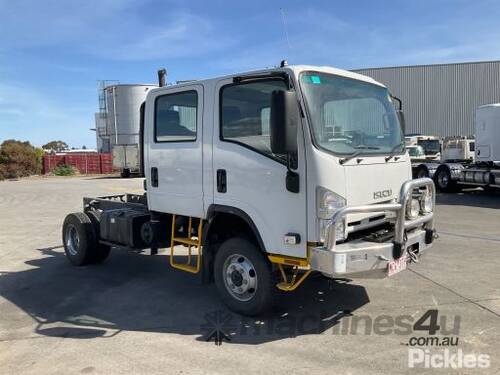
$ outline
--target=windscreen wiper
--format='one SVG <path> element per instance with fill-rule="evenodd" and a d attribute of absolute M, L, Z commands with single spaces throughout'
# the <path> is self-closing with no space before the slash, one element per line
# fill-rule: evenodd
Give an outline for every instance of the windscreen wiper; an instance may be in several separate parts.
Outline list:
<path fill-rule="evenodd" d="M 357 145 L 359 146 L 352 147 L 357 150 L 351 154 L 339 160 L 340 164 L 342 165 L 346 163 L 347 161 L 351 160 L 356 157 L 362 153 L 362 150 L 370 149 L 371 150 L 377 150 L 381 148 L 374 146 L 361 145 Z M 361 158 L 360 162 L 362 160 Z"/>
<path fill-rule="evenodd" d="M 404 147 L 404 143 L 401 143 L 393 147 L 389 153 L 389 157 L 388 155 L 385 159 L 386 163 L 387 162 L 391 160 L 395 155 L 396 154 L 396 150 L 401 147 Z"/>

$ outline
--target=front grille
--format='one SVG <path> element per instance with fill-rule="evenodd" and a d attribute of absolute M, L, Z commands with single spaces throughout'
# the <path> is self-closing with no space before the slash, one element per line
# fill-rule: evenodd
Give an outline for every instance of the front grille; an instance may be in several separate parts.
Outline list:
<path fill-rule="evenodd" d="M 377 226 L 354 232 L 349 233 L 347 240 L 363 239 L 365 241 L 370 242 L 374 242 L 379 243 L 391 241 L 394 237 L 394 224 L 390 223 L 383 223 Z"/>

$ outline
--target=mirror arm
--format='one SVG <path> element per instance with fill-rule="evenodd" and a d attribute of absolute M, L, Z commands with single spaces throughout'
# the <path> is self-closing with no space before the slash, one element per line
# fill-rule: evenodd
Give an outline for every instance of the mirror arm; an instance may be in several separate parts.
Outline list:
<path fill-rule="evenodd" d="M 286 189 L 293 193 L 300 193 L 300 181 L 299 174 L 293 170 L 298 168 L 298 160 L 297 153 L 296 152 L 292 153 L 287 153 L 287 162 L 286 185 Z"/>
<path fill-rule="evenodd" d="M 402 100 L 399 98 L 391 94 L 390 93 L 390 97 L 398 102 L 398 110 L 401 111 L 402 111 L 403 107 L 402 106 Z"/>
<path fill-rule="evenodd" d="M 296 173 L 293 171 L 296 170 L 298 167 L 298 157 L 297 152 L 288 152 L 287 155 L 287 165 L 286 163 L 287 169 L 290 172 Z"/>

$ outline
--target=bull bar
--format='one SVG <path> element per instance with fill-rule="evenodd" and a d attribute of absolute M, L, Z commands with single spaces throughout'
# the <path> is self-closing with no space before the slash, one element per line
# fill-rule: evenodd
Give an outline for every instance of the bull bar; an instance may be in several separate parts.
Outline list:
<path fill-rule="evenodd" d="M 434 226 L 434 212 L 436 191 L 433 181 L 429 178 L 422 178 L 407 181 L 402 185 L 397 203 L 391 203 L 344 207 L 335 212 L 327 224 L 325 241 L 323 246 L 313 247 L 310 254 L 310 263 L 313 270 L 319 271 L 330 277 L 349 274 L 364 274 L 368 271 L 377 271 L 386 270 L 389 262 L 402 256 L 411 248 L 420 254 L 424 250 L 430 246 L 435 235 Z M 367 213 L 381 213 L 384 212 L 396 212 L 394 231 L 394 239 L 390 242 L 375 243 L 362 240 L 353 240 L 338 244 L 336 235 L 338 222 L 344 219 L 348 214 Z M 408 220 L 406 216 L 407 201 L 412 198 L 413 189 L 427 187 L 432 195 L 433 211 L 423 214 L 412 220 Z"/>

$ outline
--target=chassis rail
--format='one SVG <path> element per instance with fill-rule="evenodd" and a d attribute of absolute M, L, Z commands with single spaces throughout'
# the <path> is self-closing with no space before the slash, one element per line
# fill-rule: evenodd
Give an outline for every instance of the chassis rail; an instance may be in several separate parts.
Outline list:
<path fill-rule="evenodd" d="M 83 197 L 83 208 L 84 212 L 92 209 L 99 210 L 104 210 L 125 208 L 127 207 L 135 209 L 143 210 L 147 210 L 147 202 L 146 195 L 132 194 L 128 194 L 111 195 L 107 196 L 95 197 Z"/>

